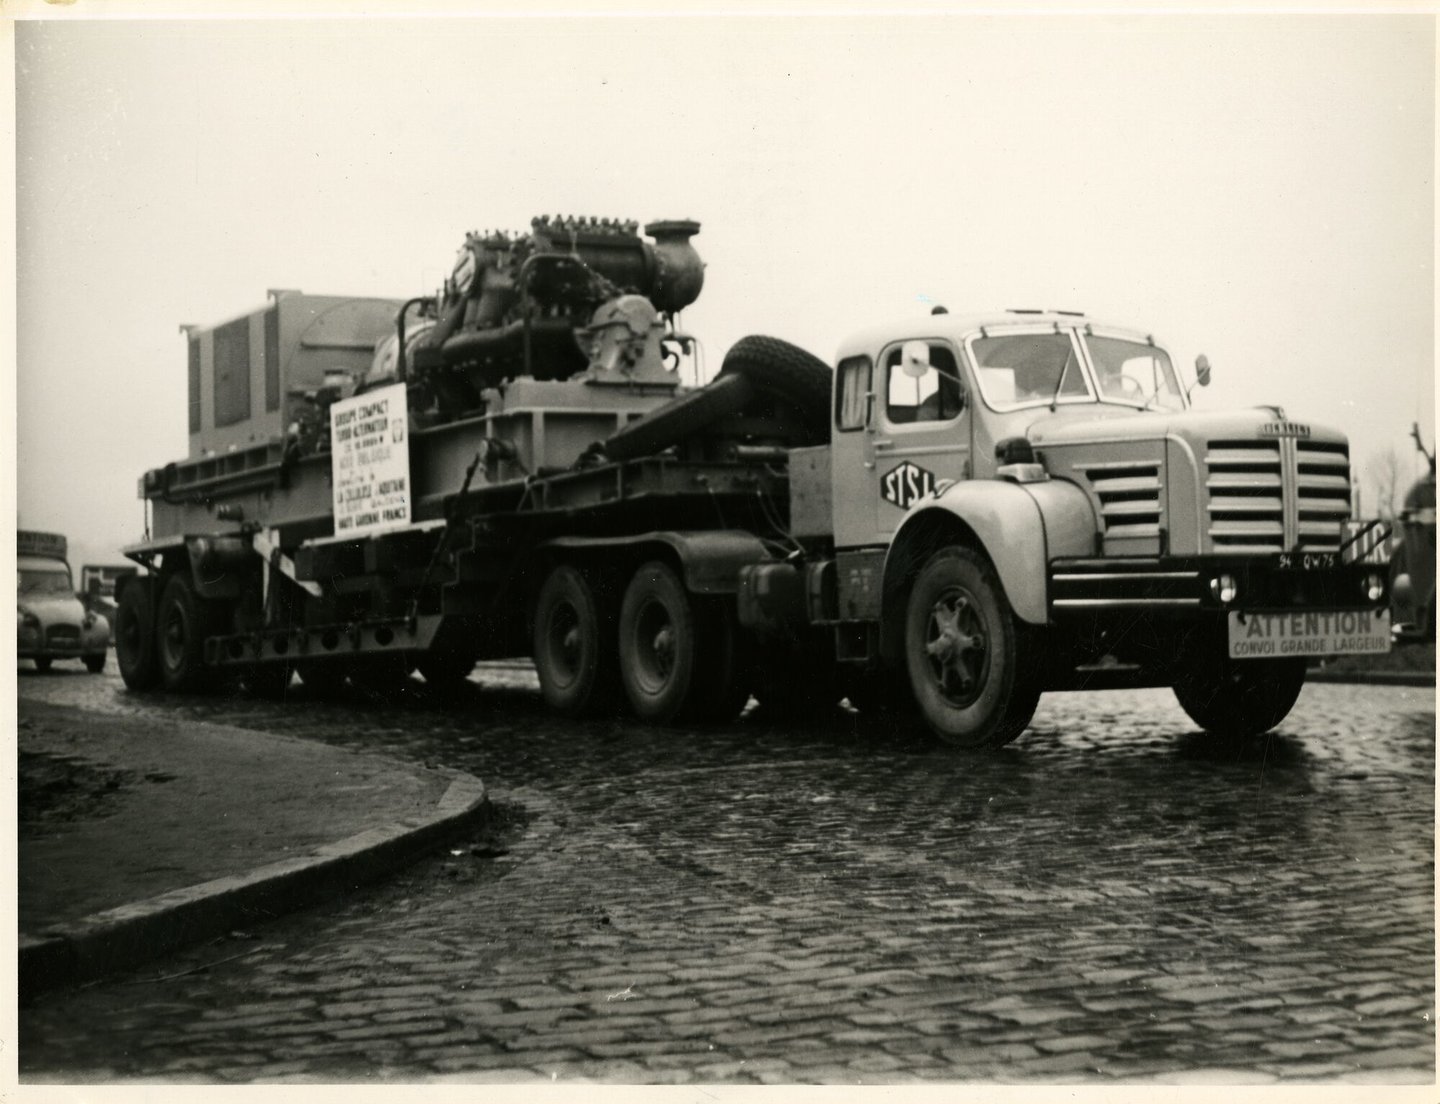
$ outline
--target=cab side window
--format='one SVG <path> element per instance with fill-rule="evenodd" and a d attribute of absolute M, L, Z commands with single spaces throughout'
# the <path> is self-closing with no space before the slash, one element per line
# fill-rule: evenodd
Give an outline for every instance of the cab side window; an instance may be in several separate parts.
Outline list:
<path fill-rule="evenodd" d="M 869 392 L 871 387 L 872 364 L 868 356 L 858 356 L 845 359 L 838 366 L 837 373 L 838 381 L 836 389 L 836 427 L 842 431 L 849 431 L 863 428 L 866 422 Z"/>
<path fill-rule="evenodd" d="M 958 417 L 964 407 L 964 391 L 956 358 L 948 345 L 938 342 L 911 341 L 890 349 L 884 360 L 887 383 L 886 417 L 891 424 L 948 421 Z"/>

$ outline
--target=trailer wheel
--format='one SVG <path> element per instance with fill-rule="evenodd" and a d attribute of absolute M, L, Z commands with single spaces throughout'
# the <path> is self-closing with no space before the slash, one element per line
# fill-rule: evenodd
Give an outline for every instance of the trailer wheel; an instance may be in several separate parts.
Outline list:
<path fill-rule="evenodd" d="M 641 720 L 663 724 L 680 718 L 691 705 L 697 682 L 698 625 L 690 597 L 672 569 L 657 560 L 642 565 L 633 575 L 625 593 L 619 617 L 619 653 L 621 681 L 633 710 Z"/>
<path fill-rule="evenodd" d="M 86 668 L 90 673 L 98 674 L 104 670 L 107 657 L 106 653 L 102 652 L 101 653 L 84 656 L 83 661 Z"/>
<path fill-rule="evenodd" d="M 154 611 L 151 601 L 151 583 L 148 576 L 134 581 L 123 590 L 117 604 L 115 619 L 115 639 L 117 662 L 123 680 L 129 689 L 140 691 L 152 689 L 159 684 L 159 663 L 154 631 Z"/>
<path fill-rule="evenodd" d="M 196 595 L 188 576 L 183 571 L 172 576 L 162 591 L 156 622 L 157 649 L 161 682 L 166 690 L 179 693 L 193 692 L 208 688 L 211 672 L 205 667 L 203 655 L 204 641 L 215 621 L 213 605 Z"/>
<path fill-rule="evenodd" d="M 533 622 L 532 651 L 543 695 L 549 707 L 564 715 L 575 717 L 597 714 L 615 703 L 618 675 L 613 643 L 614 616 L 610 605 L 602 599 L 591 579 L 571 565 L 559 565 L 549 573 L 537 598 Z"/>
<path fill-rule="evenodd" d="M 911 690 L 929 727 L 947 743 L 969 749 L 998 747 L 1013 740 L 1028 724 L 1039 700 L 1039 659 L 1032 635 L 1014 615 L 992 566 L 978 551 L 965 547 L 948 547 L 937 552 L 923 568 L 911 592 L 906 611 L 905 648 Z"/>
<path fill-rule="evenodd" d="M 1258 735 L 1275 727 L 1288 715 L 1298 698 L 1305 680 L 1306 662 L 1303 658 L 1235 661 L 1223 655 L 1224 641 L 1214 642 L 1207 637 L 1210 647 L 1205 648 L 1205 654 L 1186 664 L 1174 687 L 1175 696 L 1187 715 L 1206 732 L 1223 737 L 1240 738 Z"/>

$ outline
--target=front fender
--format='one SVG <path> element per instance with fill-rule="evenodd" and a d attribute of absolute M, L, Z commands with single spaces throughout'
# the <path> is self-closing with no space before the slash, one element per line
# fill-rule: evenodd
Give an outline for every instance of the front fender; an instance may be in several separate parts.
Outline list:
<path fill-rule="evenodd" d="M 1084 492 L 1071 483 L 1054 480 L 1023 485 L 996 479 L 956 483 L 939 495 L 913 508 L 897 529 L 885 560 L 882 616 L 890 623 L 896 602 L 902 607 L 909 585 L 926 560 L 941 547 L 966 540 L 981 547 L 994 566 L 1007 599 L 1017 616 L 1028 623 L 1041 624 L 1048 622 L 1047 563 L 1056 557 L 1092 555 L 1097 528 L 1093 507 Z"/>

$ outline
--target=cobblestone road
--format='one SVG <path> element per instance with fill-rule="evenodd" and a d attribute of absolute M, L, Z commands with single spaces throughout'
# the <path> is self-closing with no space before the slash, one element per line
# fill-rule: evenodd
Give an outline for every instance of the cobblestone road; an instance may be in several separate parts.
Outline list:
<path fill-rule="evenodd" d="M 1327 1080 L 1428 1083 L 1434 1080 L 1434 691 L 1312 684 L 1278 734 L 1241 746 L 1208 744 L 1163 690 L 1049 696 L 1019 742 L 989 757 L 966 758 L 842 713 L 810 726 L 768 724 L 754 712 L 725 729 L 681 733 L 614 724 L 560 724 L 543 714 L 528 671 L 482 669 L 466 699 L 442 710 L 417 690 L 399 704 L 269 702 L 129 696 L 114 677 L 20 675 L 21 695 L 124 713 L 216 720 L 456 767 L 483 777 L 512 826 L 509 848 L 459 847 L 336 906 L 257 926 L 248 938 L 200 948 L 91 989 L 53 996 L 22 1012 L 20 1067 L 25 1079 L 381 1080 L 550 1078 L 650 1082 L 871 1083 L 927 1080 L 1252 1082 Z"/>

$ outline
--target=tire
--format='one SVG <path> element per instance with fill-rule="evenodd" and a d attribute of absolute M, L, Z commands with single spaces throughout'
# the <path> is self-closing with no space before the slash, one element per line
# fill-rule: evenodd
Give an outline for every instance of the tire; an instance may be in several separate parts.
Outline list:
<path fill-rule="evenodd" d="M 217 618 L 212 604 L 197 596 L 187 574 L 182 571 L 172 576 L 165 586 L 158 606 L 155 626 L 156 646 L 161 684 L 170 692 L 188 693 L 206 690 L 212 682 L 212 672 L 204 665 L 203 650 L 205 638 L 210 634 Z"/>
<path fill-rule="evenodd" d="M 550 708 L 568 717 L 592 716 L 615 706 L 619 677 L 614 641 L 615 618 L 611 604 L 603 599 L 592 579 L 573 566 L 561 564 L 550 571 L 537 597 L 532 624 L 532 652 L 544 699 Z"/>
<path fill-rule="evenodd" d="M 832 372 L 824 362 L 799 347 L 776 338 L 752 335 L 742 338 L 727 353 L 718 376 L 709 385 L 682 395 L 614 434 L 603 443 L 606 456 L 612 460 L 623 460 L 656 453 L 694 434 L 725 417 L 738 413 L 753 402 L 758 392 L 781 400 L 795 410 L 805 438 L 796 445 L 819 444 L 829 441 Z"/>
<path fill-rule="evenodd" d="M 241 679 L 242 684 L 248 693 L 259 698 L 274 700 L 283 698 L 288 692 L 294 670 L 293 662 L 286 660 L 259 664 L 246 670 Z"/>
<path fill-rule="evenodd" d="M 618 626 L 620 677 L 627 698 L 636 716 L 645 722 L 664 723 L 683 719 L 694 703 L 699 659 L 698 635 L 699 627 L 690 596 L 673 570 L 661 561 L 651 561 L 641 566 L 630 579 L 622 602 Z"/>
<path fill-rule="evenodd" d="M 36 657 L 33 661 L 37 672 L 44 673 L 48 672 L 52 668 L 53 662 L 53 657 Z"/>
<path fill-rule="evenodd" d="M 1204 657 L 1197 657 L 1178 678 L 1173 689 L 1178 702 L 1189 717 L 1209 734 L 1226 738 L 1243 738 L 1259 735 L 1275 727 L 1286 717 L 1299 697 L 1306 675 L 1306 662 L 1303 658 L 1266 660 L 1231 660 L 1224 655 L 1225 641 L 1207 639 L 1210 645 Z"/>
<path fill-rule="evenodd" d="M 103 652 L 98 654 L 88 655 L 83 658 L 84 665 L 89 672 L 93 674 L 101 673 L 105 669 L 107 658 L 107 654 Z"/>
<path fill-rule="evenodd" d="M 995 748 L 1012 741 L 1028 724 L 1039 700 L 1040 655 L 1035 635 L 1015 617 L 991 564 L 982 554 L 968 547 L 950 547 L 938 551 L 919 573 L 906 605 L 905 656 L 912 694 L 926 723 L 944 742 L 966 749 Z"/>
<path fill-rule="evenodd" d="M 726 354 L 717 381 L 737 375 L 749 381 L 755 388 L 785 401 L 794 408 L 809 438 L 804 444 L 820 444 L 829 442 L 830 411 L 833 380 L 831 369 L 821 360 L 798 346 L 773 337 L 754 335 L 741 338 Z"/>
<path fill-rule="evenodd" d="M 154 630 L 154 609 L 151 602 L 152 586 L 148 578 L 133 582 L 124 589 L 118 602 L 115 618 L 115 642 L 117 662 L 123 681 L 130 690 L 144 691 L 155 688 L 160 682 L 159 662 Z"/>

